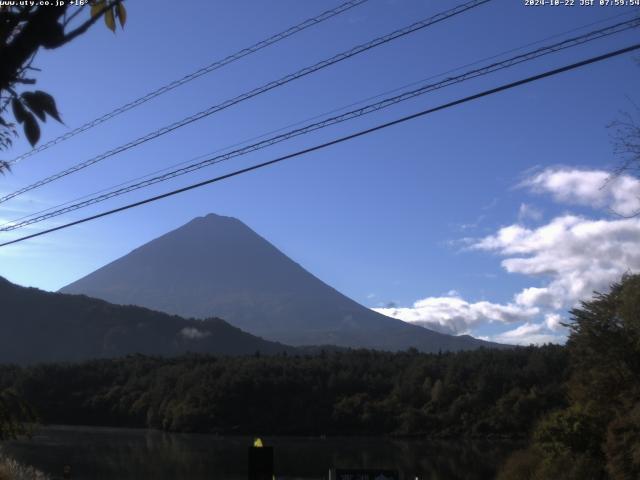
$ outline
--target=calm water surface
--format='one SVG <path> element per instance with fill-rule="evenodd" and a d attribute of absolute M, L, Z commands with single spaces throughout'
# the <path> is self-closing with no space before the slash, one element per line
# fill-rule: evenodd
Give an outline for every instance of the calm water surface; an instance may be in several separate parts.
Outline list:
<path fill-rule="evenodd" d="M 253 439 L 245 437 L 180 434 L 170 434 L 154 431 L 84 427 L 47 427 L 39 431 L 32 439 L 6 445 L 5 451 L 19 461 L 36 467 L 52 475 L 60 475 L 65 464 L 73 465 L 73 480 L 139 480 L 143 479 L 164 480 L 247 480 L 247 449 Z M 288 479 L 325 479 L 330 467 L 347 468 L 374 468 L 399 470 L 407 480 L 414 480 L 416 476 L 423 480 L 484 480 L 493 478 L 497 467 L 517 445 L 504 442 L 437 442 L 421 440 L 403 440 L 375 437 L 325 438 L 265 437 L 265 443 L 274 447 L 277 478 Z"/>

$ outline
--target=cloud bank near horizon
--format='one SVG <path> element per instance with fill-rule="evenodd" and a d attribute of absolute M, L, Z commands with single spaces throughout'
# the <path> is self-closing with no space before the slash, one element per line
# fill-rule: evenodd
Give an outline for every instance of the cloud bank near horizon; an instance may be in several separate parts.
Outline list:
<path fill-rule="evenodd" d="M 490 253 L 502 257 L 501 266 L 507 273 L 524 275 L 544 285 L 527 287 L 514 294 L 511 302 L 505 304 L 483 301 L 472 302 L 461 298 L 458 294 L 424 298 L 417 301 L 410 307 L 374 308 L 377 312 L 438 331 L 451 334 L 473 334 L 478 327 L 489 324 L 511 325 L 515 328 L 487 337 L 478 337 L 503 343 L 522 344 L 562 343 L 566 337 L 566 330 L 560 324 L 569 309 L 590 298 L 594 291 L 605 291 L 625 273 L 640 271 L 640 216 L 623 218 L 618 215 L 632 216 L 640 212 L 640 180 L 625 174 L 612 179 L 606 171 L 571 168 L 548 168 L 527 178 L 521 185 L 532 193 L 548 195 L 559 205 L 589 207 L 601 218 L 567 213 L 555 217 L 536 227 L 529 227 L 524 224 L 527 220 L 541 221 L 542 216 L 538 208 L 528 204 L 520 204 L 517 223 L 502 227 L 492 234 L 477 239 L 466 239 L 468 249 Z"/>

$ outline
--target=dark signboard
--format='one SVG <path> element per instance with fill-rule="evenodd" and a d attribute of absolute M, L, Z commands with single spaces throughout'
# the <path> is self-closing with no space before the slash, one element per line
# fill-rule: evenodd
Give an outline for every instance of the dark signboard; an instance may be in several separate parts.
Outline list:
<path fill-rule="evenodd" d="M 397 471 L 368 469 L 364 470 L 358 469 L 335 469 L 335 476 L 336 480 L 399 480 L 399 474 Z"/>
<path fill-rule="evenodd" d="M 249 447 L 249 471 L 248 480 L 272 480 L 274 473 L 274 453 L 272 447 Z"/>
<path fill-rule="evenodd" d="M 72 477 L 72 470 L 71 466 L 67 465 L 65 465 L 63 469 L 63 479 L 71 479 Z"/>

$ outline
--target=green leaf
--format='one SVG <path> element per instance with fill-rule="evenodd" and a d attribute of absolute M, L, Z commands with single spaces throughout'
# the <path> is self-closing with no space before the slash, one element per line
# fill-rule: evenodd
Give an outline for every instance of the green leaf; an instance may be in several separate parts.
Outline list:
<path fill-rule="evenodd" d="M 127 18 L 127 12 L 123 3 L 122 2 L 117 5 L 116 9 L 116 13 L 120 23 L 121 27 L 124 28 Z"/>
<path fill-rule="evenodd" d="M 12 100 L 12 107 L 13 113 L 15 118 L 18 123 L 23 123 L 25 120 L 28 113 L 24 107 L 19 99 L 14 97 Z"/>
<path fill-rule="evenodd" d="M 114 13 L 114 9 L 110 9 L 106 11 L 105 10 L 104 17 L 106 26 L 113 32 L 115 33 L 116 27 Z"/>
<path fill-rule="evenodd" d="M 27 111 L 24 123 L 24 131 L 27 138 L 32 147 L 37 143 L 40 137 L 40 128 L 34 115 L 28 112 Z"/>

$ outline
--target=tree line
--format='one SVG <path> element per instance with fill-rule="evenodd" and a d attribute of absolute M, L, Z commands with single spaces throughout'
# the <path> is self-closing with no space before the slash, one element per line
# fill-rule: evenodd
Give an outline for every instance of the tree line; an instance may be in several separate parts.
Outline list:
<path fill-rule="evenodd" d="M 18 400 L 23 408 L 22 420 L 36 417 L 43 423 L 152 428 L 166 431 L 262 435 L 411 435 L 435 438 L 519 438 L 528 442 L 527 447 L 512 454 L 500 470 L 499 480 L 585 479 L 600 480 L 640 479 L 640 275 L 627 275 L 607 293 L 600 293 L 571 312 L 570 335 L 566 346 L 551 345 L 502 350 L 484 349 L 456 353 L 422 354 L 415 350 L 395 353 L 364 350 L 339 350 L 302 354 L 218 356 L 192 354 L 171 358 L 138 355 L 76 363 L 58 363 L 30 366 L 0 365 L 0 408 Z M 14 418 L 0 430 L 5 437 L 20 432 L 21 420 Z"/>
<path fill-rule="evenodd" d="M 225 357 L 195 355 L 167 358 L 136 355 L 118 359 L 62 364 L 44 364 L 28 367 L 0 366 L 0 389 L 10 389 L 34 409 L 43 423 L 95 425 L 151 428 L 174 432 L 234 433 L 280 435 L 394 434 L 399 435 L 427 435 L 437 437 L 523 437 L 531 430 L 533 419 L 547 412 L 564 407 L 568 359 L 564 348 L 557 346 L 503 350 L 481 350 L 457 353 L 421 354 L 413 350 L 400 353 L 389 353 L 364 350 L 323 352 L 313 355 L 293 355 Z"/>

